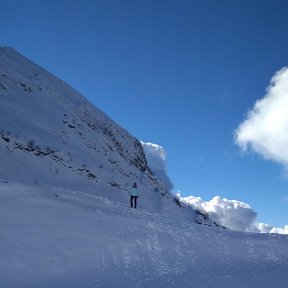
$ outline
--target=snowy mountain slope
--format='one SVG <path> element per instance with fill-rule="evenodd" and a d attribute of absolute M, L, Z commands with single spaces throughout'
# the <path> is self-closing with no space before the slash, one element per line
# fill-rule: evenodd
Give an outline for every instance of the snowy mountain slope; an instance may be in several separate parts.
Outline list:
<path fill-rule="evenodd" d="M 150 172 L 141 143 L 65 83 L 9 48 L 0 48 L 0 160 L 0 288 L 48 287 L 185 287 L 284 287 L 288 261 L 288 236 L 235 233 L 226 230 L 194 224 L 193 220 L 209 225 L 214 224 L 191 209 L 180 208 L 173 202 L 165 185 Z M 128 192 L 133 182 L 137 182 L 140 190 L 139 207 L 135 210 L 130 208 Z"/>
<path fill-rule="evenodd" d="M 158 287 L 241 288 L 247 287 L 276 288 L 286 287 L 287 279 L 288 249 L 288 237 L 282 235 L 258 234 L 233 232 L 190 223 L 170 210 L 164 213 L 154 213 L 142 209 L 136 210 L 106 197 L 88 194 L 80 191 L 49 187 L 2 184 L 0 188 L 1 197 L 0 216 L 1 229 L 0 262 L 0 279 L 1 287 L 9 288 L 64 287 L 74 288 L 83 287 L 87 288 L 140 287 L 154 288 Z"/>
<path fill-rule="evenodd" d="M 0 115 L 0 156 L 5 166 L 0 167 L 0 181 L 42 184 L 77 189 L 85 189 L 88 179 L 91 186 L 87 191 L 101 195 L 108 195 L 121 202 L 127 202 L 127 193 L 135 181 L 145 196 L 141 200 L 142 208 L 157 212 L 163 205 L 163 201 L 171 202 L 168 186 L 156 177 L 155 177 L 148 166 L 144 151 L 140 141 L 131 135 L 88 101 L 80 94 L 68 85 L 53 75 L 21 55 L 12 48 L 2 47 L 0 51 L 0 94 L 1 98 Z M 196 220 L 212 226 L 215 223 L 190 209 L 189 214 L 191 221 Z"/>
<path fill-rule="evenodd" d="M 114 193 L 112 197 L 126 197 L 126 193 L 133 182 L 137 182 L 146 189 L 149 195 L 147 204 L 143 198 L 142 203 L 147 209 L 153 207 L 150 202 L 153 197 L 159 207 L 161 197 L 154 197 L 155 190 L 164 195 L 168 193 L 167 188 L 152 175 L 148 166 L 141 143 L 90 103 L 76 91 L 60 80 L 37 65 L 33 63 L 10 48 L 0 48 L 0 93 L 1 97 L 0 116 L 0 157 L 5 160 L 5 166 L 0 167 L 0 176 L 2 181 L 45 184 L 53 183 L 55 185 L 78 188 L 80 183 L 89 179 L 93 184 L 97 193 L 101 193 L 103 184 L 106 188 L 104 193 L 119 191 L 121 193 Z"/>

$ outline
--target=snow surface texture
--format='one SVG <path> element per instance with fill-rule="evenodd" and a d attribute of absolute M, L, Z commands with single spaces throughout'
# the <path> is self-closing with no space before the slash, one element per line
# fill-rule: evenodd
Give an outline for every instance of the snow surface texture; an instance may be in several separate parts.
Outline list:
<path fill-rule="evenodd" d="M 54 288 L 135 287 L 162 287 L 235 288 L 240 287 L 279 288 L 287 286 L 288 243 L 287 236 L 276 234 L 258 234 L 233 232 L 191 223 L 173 210 L 167 209 L 166 213 L 153 213 L 143 209 L 131 209 L 124 204 L 102 196 L 92 195 L 79 191 L 60 188 L 8 184 L 0 186 L 1 200 L 1 210 L 0 281 L 1 287 L 10 288 L 26 287 L 33 288 Z"/>
<path fill-rule="evenodd" d="M 92 105 L 76 91 L 52 75 L 9 48 L 0 48 L 0 95 L 1 99 L 0 114 L 1 127 L 0 140 L 0 256 L 0 286 L 4 288 L 48 288 L 141 287 L 145 288 L 164 287 L 234 288 L 253 287 L 286 287 L 286 279 L 288 259 L 288 237 L 283 235 L 258 234 L 233 232 L 220 228 L 194 210 L 177 206 L 165 184 L 150 172 L 141 143 Z M 130 209 L 128 193 L 133 183 L 137 181 L 140 193 L 138 209 Z"/>

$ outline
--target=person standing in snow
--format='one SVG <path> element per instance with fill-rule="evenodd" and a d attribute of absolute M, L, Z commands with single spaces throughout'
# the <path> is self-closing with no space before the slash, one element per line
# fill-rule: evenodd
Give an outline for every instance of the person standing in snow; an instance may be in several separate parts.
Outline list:
<path fill-rule="evenodd" d="M 133 208 L 133 201 L 134 203 L 134 207 L 136 210 L 137 204 L 137 198 L 139 198 L 139 195 L 137 185 L 138 184 L 134 183 L 131 191 L 130 192 L 130 198 L 131 208 Z"/>

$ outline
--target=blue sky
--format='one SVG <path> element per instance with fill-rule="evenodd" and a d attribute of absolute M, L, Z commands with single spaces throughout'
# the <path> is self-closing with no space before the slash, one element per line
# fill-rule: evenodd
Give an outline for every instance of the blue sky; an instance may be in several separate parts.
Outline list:
<path fill-rule="evenodd" d="M 250 0 L 238 1 L 224 0 L 172 1 L 166 0 L 124 1 L 72 1 L 4 1 L 0 0 L 1 45 L 12 47 L 67 82 L 140 140 L 162 145 L 167 151 L 167 169 L 176 191 L 180 190 L 182 195 L 193 195 L 208 200 L 217 195 L 249 203 L 258 214 L 258 220 L 278 226 L 288 225 L 288 179 L 284 174 L 283 165 L 267 160 L 252 151 L 244 153 L 234 142 L 235 131 L 244 120 L 248 110 L 253 108 L 255 101 L 265 95 L 265 90 L 276 71 L 288 65 L 288 2 L 283 0 Z"/>

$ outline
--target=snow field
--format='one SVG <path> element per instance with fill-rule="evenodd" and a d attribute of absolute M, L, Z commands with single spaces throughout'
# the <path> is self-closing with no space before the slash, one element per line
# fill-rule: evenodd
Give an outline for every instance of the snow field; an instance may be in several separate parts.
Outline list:
<path fill-rule="evenodd" d="M 0 206 L 1 240 L 0 282 L 2 287 L 45 287 L 132 287 L 206 287 L 272 287 L 281 287 L 285 283 L 288 259 L 288 242 L 287 237 L 280 235 L 249 234 L 232 232 L 190 223 L 173 216 L 173 209 L 167 211 L 163 214 L 154 213 L 141 209 L 141 197 L 139 203 L 139 209 L 130 209 L 128 196 L 127 205 L 104 197 L 78 191 L 52 187 L 25 186 L 18 184 L 1 184 L 0 189 L 2 202 Z"/>

